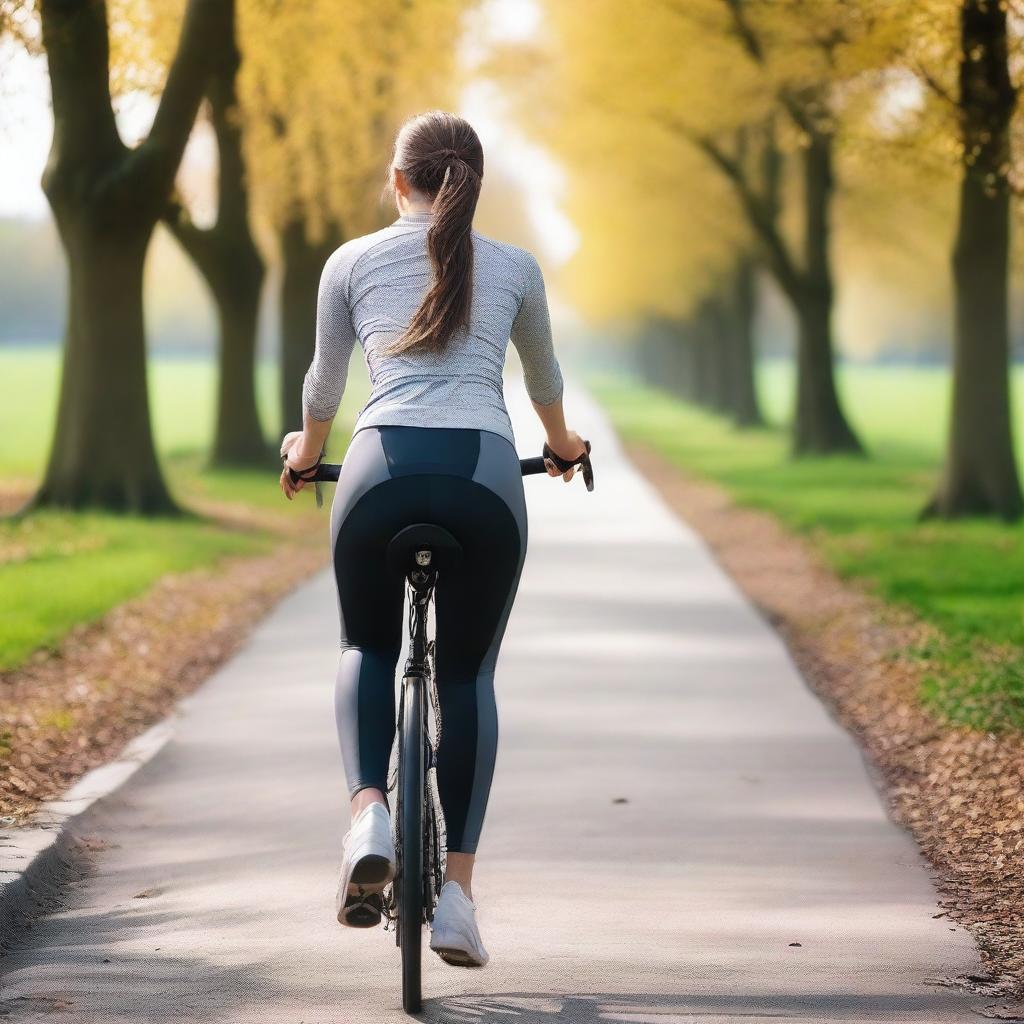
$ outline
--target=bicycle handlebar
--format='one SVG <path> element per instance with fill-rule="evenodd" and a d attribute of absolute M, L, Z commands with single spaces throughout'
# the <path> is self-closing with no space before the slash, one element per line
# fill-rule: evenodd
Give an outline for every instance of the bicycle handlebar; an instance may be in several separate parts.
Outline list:
<path fill-rule="evenodd" d="M 522 476 L 546 474 L 547 472 L 543 456 L 539 456 L 520 460 L 520 467 Z"/>
<path fill-rule="evenodd" d="M 305 482 L 337 482 L 340 474 L 341 464 L 321 463 L 315 476 Z M 522 476 L 546 474 L 547 472 L 543 455 L 520 460 L 520 467 Z"/>
<path fill-rule="evenodd" d="M 543 455 L 519 460 L 521 476 L 548 474 L 546 463 L 549 459 L 563 473 L 571 467 L 579 467 L 582 471 L 587 490 L 592 492 L 594 484 L 592 465 L 590 459 L 591 443 L 585 440 L 586 451 L 576 460 L 571 462 L 559 458 L 545 443 Z M 338 482 L 342 464 L 325 463 L 321 462 L 318 466 L 314 476 L 303 478 L 304 482 L 316 485 L 322 482 Z M 299 477 L 297 473 L 289 468 L 289 472 L 293 482 L 298 483 Z M 316 487 L 318 507 L 321 502 L 319 487 Z"/>

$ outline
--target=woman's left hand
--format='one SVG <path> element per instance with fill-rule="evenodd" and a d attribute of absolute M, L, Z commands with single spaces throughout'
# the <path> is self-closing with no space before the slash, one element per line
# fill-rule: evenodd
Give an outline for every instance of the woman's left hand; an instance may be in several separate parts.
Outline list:
<path fill-rule="evenodd" d="M 282 441 L 280 453 L 286 460 L 280 479 L 281 488 L 288 500 L 292 500 L 295 494 L 304 488 L 306 481 L 301 480 L 293 482 L 288 468 L 298 472 L 311 468 L 318 461 L 319 453 L 308 455 L 304 453 L 302 443 L 304 435 L 302 431 L 294 431 L 286 434 Z"/>

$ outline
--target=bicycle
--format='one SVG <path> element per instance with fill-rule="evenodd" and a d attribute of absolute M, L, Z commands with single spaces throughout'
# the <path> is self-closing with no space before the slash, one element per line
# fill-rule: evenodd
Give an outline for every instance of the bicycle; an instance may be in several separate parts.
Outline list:
<path fill-rule="evenodd" d="M 431 921 L 444 877 L 445 843 L 443 816 L 436 784 L 436 753 L 442 725 L 434 678 L 434 640 L 428 640 L 428 614 L 438 576 L 459 563 L 463 549 L 453 534 L 436 524 L 420 523 L 406 526 L 391 539 L 387 551 L 388 568 L 405 576 L 409 595 L 409 653 L 403 673 L 397 717 L 395 772 L 389 772 L 388 793 L 395 791 L 396 806 L 392 817 L 397 867 L 395 878 L 383 893 L 385 928 L 393 923 L 401 956 L 403 1009 L 410 1015 L 422 1010 L 422 930 Z M 545 460 L 549 458 L 562 473 L 574 466 L 580 467 L 588 492 L 593 490 L 593 471 L 590 459 L 591 442 L 585 441 L 586 451 L 576 462 L 563 461 L 544 444 L 544 455 L 519 461 L 522 476 L 546 474 Z M 294 483 L 301 479 L 315 484 L 317 505 L 322 504 L 320 482 L 337 482 L 342 465 L 319 462 L 311 477 L 288 469 Z M 431 730 L 428 712 L 433 711 L 434 728 Z"/>

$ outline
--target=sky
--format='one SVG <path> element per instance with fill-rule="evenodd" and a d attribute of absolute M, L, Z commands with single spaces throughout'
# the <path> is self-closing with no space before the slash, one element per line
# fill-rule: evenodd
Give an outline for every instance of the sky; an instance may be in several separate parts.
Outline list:
<path fill-rule="evenodd" d="M 51 214 L 39 185 L 53 132 L 45 58 L 31 56 L 7 39 L 0 44 L 0 217 L 45 218 Z M 566 261 L 580 242 L 576 230 L 558 205 L 565 184 L 564 173 L 544 149 L 531 142 L 511 121 L 499 89 L 480 80 L 470 83 L 462 95 L 459 112 L 471 121 L 481 138 L 488 161 L 499 167 L 504 175 L 518 183 L 543 257 L 555 265 Z M 470 31 L 460 44 L 460 58 L 471 68 L 484 59 L 490 46 L 505 41 L 529 39 L 541 24 L 541 10 L 534 0 L 484 0 Z M 147 129 L 153 114 L 153 101 L 146 97 L 130 97 L 118 104 L 118 124 L 126 142 L 137 141 Z M 183 161 L 182 174 L 185 181 L 207 174 L 214 161 L 212 133 L 198 126 Z"/>
<path fill-rule="evenodd" d="M 0 40 L 0 152 L 0 216 L 42 218 L 50 214 L 39 184 L 51 139 L 52 125 L 45 60 L 40 57 L 32 57 L 9 39 Z"/>

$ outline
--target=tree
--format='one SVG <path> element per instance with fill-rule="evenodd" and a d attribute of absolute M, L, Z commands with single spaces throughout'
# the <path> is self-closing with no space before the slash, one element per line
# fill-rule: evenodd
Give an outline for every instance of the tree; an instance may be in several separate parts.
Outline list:
<path fill-rule="evenodd" d="M 1008 369 L 1009 343 L 1007 290 L 1010 242 L 1010 130 L 1017 103 L 1017 90 L 1010 78 L 1006 8 L 996 0 L 962 0 L 960 11 L 960 44 L 958 110 L 961 146 L 960 202 L 952 265 L 955 296 L 953 390 L 953 404 L 945 466 L 938 489 L 923 514 L 950 518 L 968 515 L 997 515 L 1008 520 L 1018 520 L 1024 509 L 1012 438 Z"/>
<path fill-rule="evenodd" d="M 173 511 L 175 507 L 162 476 L 153 444 L 148 406 L 142 288 L 143 261 L 154 228 L 164 211 L 207 78 L 218 56 L 215 44 L 228 30 L 229 6 L 221 0 L 189 0 L 178 45 L 149 135 L 134 149 L 125 145 L 118 132 L 111 103 L 107 4 L 101 0 L 39 0 L 43 43 L 48 59 L 54 117 L 54 135 L 43 183 L 68 260 L 69 297 L 65 346 L 56 431 L 43 482 L 33 501 L 35 506 L 97 507 L 148 514 Z"/>
<path fill-rule="evenodd" d="M 794 252 L 781 232 L 774 200 L 753 188 L 742 159 L 726 152 L 711 133 L 693 133 L 694 139 L 732 183 L 764 250 L 766 263 L 793 307 L 798 321 L 796 409 L 794 419 L 793 447 L 796 454 L 828 454 L 834 452 L 859 452 L 863 449 L 843 412 L 835 385 L 833 326 L 835 289 L 830 250 L 831 213 L 836 186 L 834 166 L 835 130 L 831 98 L 832 82 L 826 71 L 837 66 L 836 50 L 850 41 L 846 23 L 840 19 L 856 6 L 852 4 L 840 5 L 839 17 L 820 23 L 813 19 L 802 48 L 820 51 L 824 67 L 811 60 L 812 73 L 808 75 L 791 50 L 785 51 L 786 71 L 773 67 L 766 40 L 771 31 L 790 41 L 803 31 L 811 13 L 799 0 L 769 8 L 770 27 L 758 26 L 754 16 L 767 5 L 755 0 L 719 0 L 728 13 L 727 30 L 759 71 L 764 71 L 780 107 L 801 135 L 800 156 L 802 178 L 803 230 L 799 252 Z M 774 160 L 774 137 L 766 138 L 766 160 Z"/>
<path fill-rule="evenodd" d="M 217 308 L 219 327 L 218 387 L 214 437 L 210 462 L 219 466 L 258 465 L 268 460 L 270 452 L 263 436 L 257 404 L 255 372 L 258 317 L 265 268 L 249 226 L 250 191 L 243 153 L 243 125 L 237 94 L 237 78 L 242 58 L 237 43 L 235 0 L 224 0 L 230 14 L 231 35 L 217 42 L 220 57 L 206 87 L 210 118 L 217 141 L 218 163 L 217 211 L 215 224 L 207 228 L 197 227 L 181 200 L 172 201 L 164 220 L 204 277 Z"/>
<path fill-rule="evenodd" d="M 757 396 L 755 374 L 756 364 L 754 334 L 754 322 L 756 306 L 756 262 L 749 253 L 740 252 L 731 276 L 732 298 L 726 305 L 730 344 L 729 381 L 729 412 L 736 426 L 749 427 L 761 425 L 763 420 Z"/>

